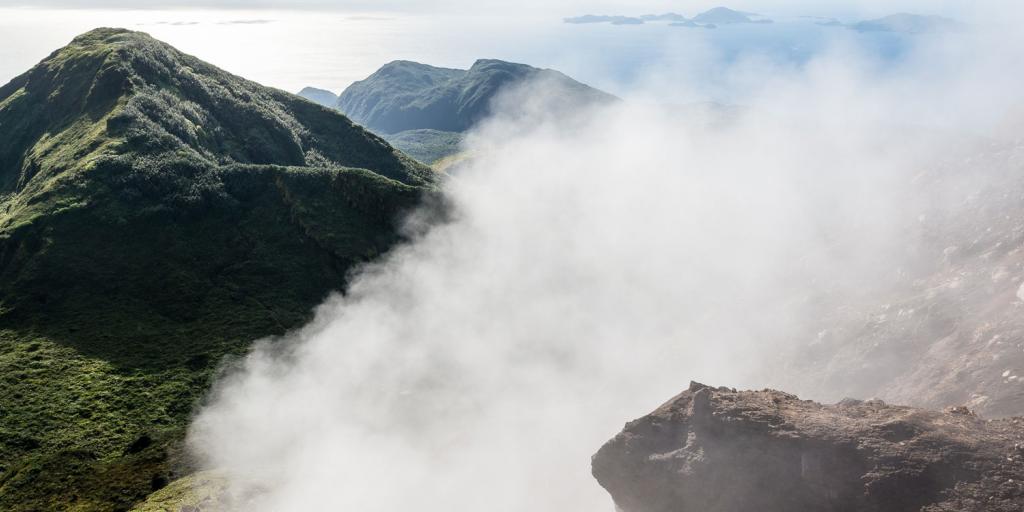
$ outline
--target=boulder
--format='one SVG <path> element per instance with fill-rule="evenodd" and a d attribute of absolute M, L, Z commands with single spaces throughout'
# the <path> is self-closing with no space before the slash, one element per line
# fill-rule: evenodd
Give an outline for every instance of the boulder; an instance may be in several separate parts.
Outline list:
<path fill-rule="evenodd" d="M 893 512 L 1004 512 L 1024 510 L 1024 418 L 985 420 L 963 409 L 940 412 L 890 405 L 878 400 L 848 400 L 825 406 L 777 390 L 741 391 L 692 383 L 688 389 L 648 415 L 627 424 L 624 430 L 604 445 L 592 459 L 593 474 L 612 497 L 620 512 L 790 512 L 794 511 Z"/>

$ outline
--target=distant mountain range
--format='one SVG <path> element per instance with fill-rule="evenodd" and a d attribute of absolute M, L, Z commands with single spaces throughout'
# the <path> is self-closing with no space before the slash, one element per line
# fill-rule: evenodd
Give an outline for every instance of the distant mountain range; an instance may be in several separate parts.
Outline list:
<path fill-rule="evenodd" d="M 609 23 L 615 25 L 637 25 L 649 22 L 667 22 L 673 26 L 714 28 L 718 25 L 753 23 L 772 23 L 770 19 L 758 14 L 733 10 L 725 7 L 717 7 L 696 15 L 693 19 L 677 13 L 648 14 L 637 17 L 618 15 L 586 15 L 562 19 L 565 23 L 578 24 Z"/>
<path fill-rule="evenodd" d="M 701 28 L 715 28 L 722 25 L 773 23 L 771 19 L 755 13 L 744 12 L 722 7 L 716 7 L 690 18 L 676 13 L 650 14 L 634 17 L 622 15 L 587 15 L 565 18 L 564 22 L 570 24 L 596 24 L 605 23 L 615 25 L 640 25 L 650 22 L 666 22 L 671 26 Z M 951 18 L 903 13 L 899 13 L 880 18 L 849 23 L 844 23 L 839 20 L 830 18 L 817 18 L 816 24 L 824 26 L 844 27 L 861 32 L 888 32 L 912 34 L 953 32 L 965 29 L 966 25 Z"/>
<path fill-rule="evenodd" d="M 844 23 L 837 19 L 831 18 L 820 18 L 815 23 L 821 26 L 847 28 L 861 33 L 884 32 L 912 34 L 959 32 L 967 29 L 967 24 L 945 17 L 930 15 L 920 15 L 905 13 L 899 13 L 880 18 L 850 23 Z"/>
<path fill-rule="evenodd" d="M 435 67 L 411 61 L 395 61 L 385 65 L 365 79 L 351 84 L 338 98 L 334 107 L 412 156 L 424 162 L 432 162 L 458 151 L 461 134 L 489 115 L 495 98 L 502 93 L 532 81 L 543 85 L 545 92 L 558 99 L 552 109 L 574 109 L 587 104 L 613 101 L 613 96 L 578 82 L 557 71 L 492 59 L 477 60 L 468 70 Z M 322 91 L 308 87 L 298 94 L 321 104 L 330 98 Z"/>
<path fill-rule="evenodd" d="M 904 13 L 900 13 L 881 18 L 863 21 L 847 25 L 851 29 L 861 32 L 896 32 L 912 34 L 947 32 L 953 32 L 966 29 L 966 25 L 955 20 L 939 16 L 927 16 Z"/>
<path fill-rule="evenodd" d="M 659 15 L 646 15 L 652 18 L 648 20 L 643 17 L 614 16 L 602 15 L 582 15 L 584 16 L 573 17 L 564 19 L 564 23 L 577 24 L 604 23 L 608 23 L 616 25 L 631 25 L 642 24 L 646 21 L 654 21 L 653 18 Z M 685 21 L 685 17 L 670 13 L 662 16 L 677 16 L 682 17 Z"/>

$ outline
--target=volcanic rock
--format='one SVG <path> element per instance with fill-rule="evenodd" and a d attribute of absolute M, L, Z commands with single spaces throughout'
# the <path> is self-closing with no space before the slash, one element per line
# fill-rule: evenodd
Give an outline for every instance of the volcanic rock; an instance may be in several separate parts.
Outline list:
<path fill-rule="evenodd" d="M 739 391 L 692 383 L 690 388 L 646 416 L 632 422 L 593 456 L 593 475 L 610 492 L 620 512 L 850 511 L 869 512 L 1004 512 L 1024 510 L 1024 418 L 986 420 L 965 411 L 937 412 L 887 404 L 879 400 L 846 400 L 834 405 L 822 405 L 777 390 Z"/>

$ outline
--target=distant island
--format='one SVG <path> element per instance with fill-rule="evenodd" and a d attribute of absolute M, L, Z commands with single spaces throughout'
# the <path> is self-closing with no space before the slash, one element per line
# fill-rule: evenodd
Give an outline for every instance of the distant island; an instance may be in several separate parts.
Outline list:
<path fill-rule="evenodd" d="M 771 19 L 758 14 L 738 11 L 724 7 L 717 7 L 696 15 L 691 19 L 677 13 L 647 14 L 636 17 L 620 15 L 594 15 L 590 14 L 581 16 L 564 18 L 562 22 L 570 24 L 592 24 L 605 23 L 615 25 L 638 25 L 650 22 L 667 22 L 671 26 L 698 28 L 714 28 L 718 25 L 753 23 L 772 23 Z"/>
<path fill-rule="evenodd" d="M 958 21 L 940 16 L 932 15 L 928 16 L 904 13 L 897 13 L 886 17 L 858 22 L 847 26 L 849 28 L 861 32 L 896 32 L 912 34 L 951 32 L 966 30 L 966 25 Z"/>
<path fill-rule="evenodd" d="M 699 25 L 713 24 L 718 25 L 733 24 L 756 23 L 772 23 L 772 20 L 764 16 L 755 13 L 751 13 L 733 10 L 725 7 L 717 7 L 696 15 L 692 21 Z"/>
<path fill-rule="evenodd" d="M 698 28 L 713 29 L 717 26 L 713 24 L 699 24 L 691 20 L 685 20 L 687 21 L 676 22 L 670 23 L 670 26 L 677 27 Z"/>
<path fill-rule="evenodd" d="M 876 32 L 886 32 L 912 34 L 955 32 L 965 30 L 968 25 L 952 19 L 934 15 L 921 15 L 905 13 L 899 13 L 879 18 L 849 23 L 844 23 L 837 19 L 831 18 L 805 17 L 814 20 L 816 25 L 827 27 L 841 27 L 863 33 Z"/>
<path fill-rule="evenodd" d="M 607 23 L 615 25 L 630 25 L 643 24 L 645 19 L 637 17 L 598 15 L 585 15 L 576 17 L 566 18 L 562 21 L 572 24 L 584 24 Z"/>
<path fill-rule="evenodd" d="M 688 21 L 686 17 L 682 15 L 675 13 L 666 13 L 658 15 L 649 14 L 640 16 L 640 19 L 646 21 L 659 22 L 657 21 L 679 22 L 683 22 Z"/>
<path fill-rule="evenodd" d="M 637 16 L 613 15 L 596 15 L 590 14 L 562 19 L 565 24 L 576 24 L 642 25 L 646 23 L 660 23 L 675 27 L 712 29 L 724 25 L 773 23 L 773 20 L 763 15 L 735 10 L 725 7 L 716 7 L 689 18 L 674 12 L 659 14 L 648 14 Z M 886 32 L 912 34 L 955 32 L 965 30 L 966 24 L 949 18 L 935 15 L 922 15 L 906 13 L 898 13 L 880 18 L 846 23 L 834 18 L 825 18 L 813 16 L 805 16 L 799 17 L 823 27 L 841 27 L 863 33 L 876 32 Z"/>
<path fill-rule="evenodd" d="M 833 18 L 827 19 L 822 19 L 814 23 L 821 26 L 834 27 L 832 26 L 839 27 L 846 26 L 842 22 L 838 20 Z"/>

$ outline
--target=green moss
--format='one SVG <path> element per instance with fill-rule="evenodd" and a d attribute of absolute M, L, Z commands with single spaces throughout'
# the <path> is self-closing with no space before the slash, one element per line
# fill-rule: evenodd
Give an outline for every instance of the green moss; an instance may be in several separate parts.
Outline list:
<path fill-rule="evenodd" d="M 149 496 L 146 501 L 133 508 L 131 512 L 181 512 L 189 510 L 200 510 L 206 512 L 220 512 L 232 509 L 232 503 L 227 490 L 227 480 L 222 476 L 212 472 L 202 472 L 185 477 L 174 482 Z"/>
<path fill-rule="evenodd" d="M 419 129 L 417 130 L 408 130 L 384 136 L 388 142 L 418 160 L 432 165 L 443 159 L 459 152 L 464 137 L 462 133 L 427 129 Z"/>
<path fill-rule="evenodd" d="M 3 413 L 0 436 L 0 508 L 7 510 L 96 510 L 123 509 L 144 496 L 171 473 L 169 449 L 181 435 L 181 412 L 174 409 L 175 404 L 191 405 L 209 378 L 209 371 L 185 376 L 181 369 L 158 372 L 121 372 L 105 360 L 85 356 L 66 346 L 43 337 L 0 330 L 0 371 L 5 377 L 0 383 L 0 409 Z M 140 450 L 128 450 L 142 438 L 158 440 Z M 200 386 L 181 385 L 190 381 Z"/>

